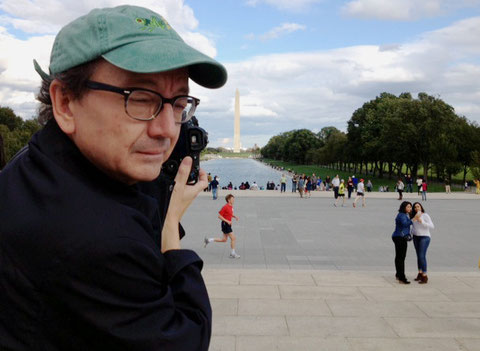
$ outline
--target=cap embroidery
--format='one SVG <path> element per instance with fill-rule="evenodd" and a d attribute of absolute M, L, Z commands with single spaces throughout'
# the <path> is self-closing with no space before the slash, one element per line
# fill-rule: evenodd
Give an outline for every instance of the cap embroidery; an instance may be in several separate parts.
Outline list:
<path fill-rule="evenodd" d="M 155 29 L 157 28 L 161 28 L 165 30 L 170 30 L 171 28 L 167 21 L 162 18 L 158 18 L 154 16 L 153 15 L 150 19 L 142 18 L 136 18 L 136 22 L 142 25 L 141 30 L 147 30 L 151 32 Z"/>

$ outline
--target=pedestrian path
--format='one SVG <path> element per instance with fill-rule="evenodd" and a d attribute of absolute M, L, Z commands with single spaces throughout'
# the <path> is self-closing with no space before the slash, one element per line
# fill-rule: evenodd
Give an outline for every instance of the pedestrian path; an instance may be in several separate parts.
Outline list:
<path fill-rule="evenodd" d="M 411 285 L 401 285 L 396 282 L 392 272 L 299 270 L 213 269 L 207 267 L 203 272 L 211 300 L 213 311 L 213 333 L 210 350 L 215 351 L 300 350 L 304 351 L 333 350 L 351 351 L 390 350 L 428 350 L 443 351 L 464 350 L 469 351 L 480 350 L 480 274 L 476 272 L 465 272 L 429 273 L 429 282 L 425 286 L 412 281 Z"/>

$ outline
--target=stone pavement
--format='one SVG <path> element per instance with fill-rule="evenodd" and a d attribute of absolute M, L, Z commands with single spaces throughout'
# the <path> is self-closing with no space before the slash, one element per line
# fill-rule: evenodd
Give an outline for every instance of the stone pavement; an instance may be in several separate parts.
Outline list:
<path fill-rule="evenodd" d="M 431 194 L 424 205 L 436 225 L 427 257 L 429 265 L 429 284 L 421 285 L 412 280 L 416 275 L 416 260 L 413 245 L 409 245 L 405 271 L 412 284 L 402 286 L 395 281 L 393 261 L 394 248 L 390 238 L 399 204 L 395 193 L 369 193 L 366 207 L 353 209 L 350 199 L 345 207 L 333 207 L 332 192 L 317 192 L 309 199 L 300 199 L 297 194 L 262 191 L 236 191 L 235 213 L 241 219 L 232 226 L 238 237 L 237 251 L 243 257 L 233 260 L 228 258 L 229 248 L 227 244 L 213 243 L 203 248 L 203 235 L 220 235 L 217 212 L 225 202 L 223 198 L 228 192 L 223 190 L 218 201 L 212 201 L 210 193 L 202 193 L 187 212 L 182 222 L 188 234 L 182 241 L 182 247 L 194 249 L 206 263 L 203 273 L 211 299 L 214 314 L 211 350 L 225 351 L 286 350 L 480 350 L 480 272 L 478 266 L 480 254 L 480 240 L 478 220 L 480 209 L 480 197 L 472 194 Z M 415 193 L 404 196 L 407 200 L 416 201 L 420 198 Z"/>
<path fill-rule="evenodd" d="M 209 291 L 213 310 L 213 333 L 210 350 L 215 351 L 318 350 L 366 351 L 381 350 L 424 350 L 441 351 L 464 350 L 480 350 L 480 273 L 431 273 L 429 283 L 423 286 L 413 281 L 411 285 L 401 285 L 396 282 L 392 272 L 304 271 L 299 270 L 207 269 L 203 273 Z"/>

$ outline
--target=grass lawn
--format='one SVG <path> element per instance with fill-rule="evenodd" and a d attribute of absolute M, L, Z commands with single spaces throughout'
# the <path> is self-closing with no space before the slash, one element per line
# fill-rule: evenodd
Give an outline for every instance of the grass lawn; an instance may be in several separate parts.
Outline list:
<path fill-rule="evenodd" d="M 294 171 L 299 174 L 305 173 L 308 177 L 314 173 L 323 180 L 324 180 L 328 174 L 332 179 L 337 173 L 340 178 L 347 181 L 349 176 L 352 176 L 351 172 L 340 171 L 335 169 L 312 165 L 298 165 L 296 164 L 268 159 L 263 159 L 264 162 L 277 167 L 281 167 L 286 170 Z M 393 178 L 388 180 L 388 174 L 382 178 L 367 176 L 360 174 L 354 174 L 358 178 L 365 178 L 365 185 L 369 178 L 373 185 L 373 191 L 378 191 L 380 186 L 388 186 L 390 191 L 394 191 L 395 185 L 398 179 Z M 443 183 L 429 182 L 428 191 L 433 192 L 441 192 L 445 191 Z M 463 186 L 460 184 L 462 177 L 458 183 L 452 184 L 452 191 L 463 191 Z M 413 190 L 416 191 L 417 187 L 414 179 Z"/>

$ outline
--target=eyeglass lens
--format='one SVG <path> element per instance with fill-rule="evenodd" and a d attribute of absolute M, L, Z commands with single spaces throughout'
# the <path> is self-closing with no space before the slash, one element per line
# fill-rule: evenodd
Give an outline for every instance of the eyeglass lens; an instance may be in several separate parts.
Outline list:
<path fill-rule="evenodd" d="M 135 90 L 130 93 L 126 106 L 126 112 L 130 117 L 141 120 L 149 120 L 156 117 L 162 107 L 162 97 L 147 91 Z M 172 107 L 175 121 L 178 123 L 186 122 L 193 116 L 196 106 L 194 99 L 190 97 L 179 97 L 174 102 Z"/>

